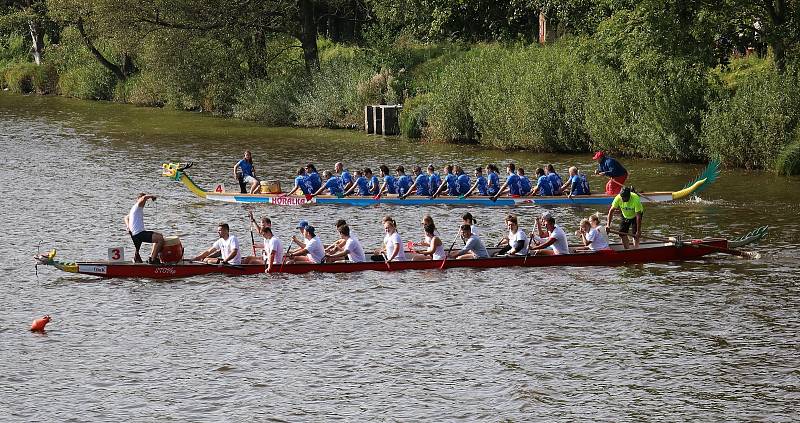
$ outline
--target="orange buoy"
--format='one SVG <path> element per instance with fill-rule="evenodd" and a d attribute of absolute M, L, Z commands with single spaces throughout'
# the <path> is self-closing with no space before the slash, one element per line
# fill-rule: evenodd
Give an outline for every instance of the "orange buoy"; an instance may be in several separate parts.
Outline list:
<path fill-rule="evenodd" d="M 50 322 L 52 318 L 48 315 L 46 315 L 41 318 L 37 319 L 36 319 L 32 322 L 30 330 L 36 332 L 44 332 L 46 324 Z"/>

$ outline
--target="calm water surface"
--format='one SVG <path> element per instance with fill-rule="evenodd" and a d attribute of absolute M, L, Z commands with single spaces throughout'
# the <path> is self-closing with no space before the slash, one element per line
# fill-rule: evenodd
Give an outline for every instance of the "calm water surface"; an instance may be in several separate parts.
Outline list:
<path fill-rule="evenodd" d="M 800 404 L 800 306 L 799 179 L 729 170 L 699 201 L 646 207 L 646 231 L 659 235 L 735 236 L 761 225 L 772 225 L 771 237 L 754 247 L 764 257 L 754 262 L 725 256 L 694 262 L 603 268 L 509 269 L 254 276 L 238 278 L 210 276 L 175 281 L 103 280 L 40 268 L 37 278 L 31 257 L 38 249 L 58 248 L 62 259 L 105 259 L 108 247 L 125 246 L 133 254 L 122 220 L 139 190 L 161 195 L 144 213 L 147 227 L 181 236 L 189 255 L 206 248 L 214 240 L 216 222 L 227 221 L 249 251 L 246 211 L 242 206 L 202 201 L 158 173 L 163 161 L 196 161 L 192 176 L 205 188 L 222 181 L 232 187 L 231 168 L 246 147 L 253 150 L 257 169 L 288 184 L 296 166 L 311 159 L 322 169 L 341 159 L 351 168 L 454 162 L 469 165 L 514 160 L 530 170 L 551 161 L 561 170 L 574 163 L 590 171 L 590 157 L 485 151 L 472 147 L 419 144 L 343 131 L 275 129 L 192 114 L 65 99 L 0 95 L 0 178 L 5 190 L 0 202 L 0 421 L 747 421 L 797 421 Z M 382 215 L 394 215 L 406 240 L 421 237 L 417 223 L 425 212 L 433 215 L 447 244 L 466 210 L 471 211 L 492 239 L 502 233 L 504 209 L 351 207 L 261 208 L 255 213 L 269 215 L 279 236 L 288 240 L 298 219 L 310 219 L 325 242 L 334 239 L 334 219 L 346 218 L 370 248 L 380 243 Z M 703 166 L 625 160 L 634 185 L 653 191 L 682 188 Z M 570 234 L 579 219 L 600 209 L 553 209 Z M 45 335 L 27 332 L 29 321 L 48 312 L 54 318 Z M 526 228 L 541 208 L 516 209 Z"/>

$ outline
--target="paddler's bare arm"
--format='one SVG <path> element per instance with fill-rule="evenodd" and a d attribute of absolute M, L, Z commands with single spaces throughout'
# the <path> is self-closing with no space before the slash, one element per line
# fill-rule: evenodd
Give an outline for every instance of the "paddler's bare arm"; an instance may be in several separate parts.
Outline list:
<path fill-rule="evenodd" d="M 137 206 L 140 207 L 144 207 L 148 199 L 152 199 L 152 201 L 156 201 L 157 197 L 154 195 L 144 195 L 137 200 Z"/>
<path fill-rule="evenodd" d="M 213 254 L 218 251 L 215 247 L 212 247 L 204 251 L 199 255 L 192 259 L 194 261 L 201 261 L 208 257 L 208 256 Z"/>
<path fill-rule="evenodd" d="M 611 207 L 608 212 L 607 216 L 606 231 L 608 233 L 610 229 L 612 220 L 615 212 L 617 208 L 615 207 Z"/>
<path fill-rule="evenodd" d="M 403 199 L 405 198 L 413 193 L 417 185 L 416 181 L 416 179 L 408 189 L 405 194 L 404 194 L 399 197 Z"/>
<path fill-rule="evenodd" d="M 312 197 L 314 197 L 321 194 L 326 188 L 324 184 L 323 184 L 317 191 L 311 194 Z"/>
<path fill-rule="evenodd" d="M 357 186 L 354 181 L 349 187 L 343 194 L 345 196 L 347 196 L 353 193 L 357 187 Z"/>
<path fill-rule="evenodd" d="M 448 181 L 444 180 L 442 182 L 435 192 L 432 196 L 432 198 L 434 198 L 438 197 L 445 188 L 447 186 L 447 182 Z"/>
<path fill-rule="evenodd" d="M 492 198 L 496 199 L 497 198 L 504 193 L 508 186 L 508 181 L 505 181 L 498 190 L 497 192 Z"/>

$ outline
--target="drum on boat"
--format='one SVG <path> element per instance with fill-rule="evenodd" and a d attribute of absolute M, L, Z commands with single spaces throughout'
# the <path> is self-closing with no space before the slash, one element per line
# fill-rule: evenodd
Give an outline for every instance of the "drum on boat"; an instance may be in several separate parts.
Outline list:
<path fill-rule="evenodd" d="M 278 194 L 282 192 L 280 182 L 276 180 L 267 180 L 260 182 L 260 189 L 262 194 Z"/>
<path fill-rule="evenodd" d="M 172 264 L 180 262 L 183 257 L 184 250 L 180 238 L 177 236 L 169 236 L 164 238 L 164 242 L 162 248 L 159 254 L 160 260 L 163 263 L 168 263 Z"/>

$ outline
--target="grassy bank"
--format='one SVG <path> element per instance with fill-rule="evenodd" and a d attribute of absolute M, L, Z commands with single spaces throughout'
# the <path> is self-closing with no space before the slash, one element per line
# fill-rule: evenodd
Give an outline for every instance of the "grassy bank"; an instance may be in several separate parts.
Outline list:
<path fill-rule="evenodd" d="M 729 166 L 772 170 L 785 174 L 800 174 L 800 83 L 796 72 L 777 73 L 770 58 L 747 57 L 733 60 L 726 67 L 708 68 L 672 57 L 653 55 L 643 58 L 621 52 L 601 38 L 567 38 L 545 46 L 525 44 L 424 44 L 399 38 L 372 48 L 347 46 L 319 40 L 320 71 L 308 74 L 291 40 L 273 39 L 267 46 L 267 67 L 258 78 L 229 52 L 231 48 L 201 37 L 175 48 L 164 48 L 184 39 L 159 33 L 158 39 L 143 38 L 137 59 L 138 73 L 122 81 L 93 59 L 74 29 L 66 28 L 58 45 L 49 45 L 43 66 L 31 64 L 21 36 L 12 36 L 0 43 L 0 85 L 12 91 L 115 101 L 141 105 L 202 111 L 274 125 L 360 129 L 364 104 L 404 103 L 400 126 L 405 136 L 436 142 L 470 142 L 503 149 L 522 149 L 540 152 L 586 152 L 603 148 L 615 154 L 673 161 L 703 161 L 716 158 Z M 100 46 L 112 57 L 113 46 Z"/>

